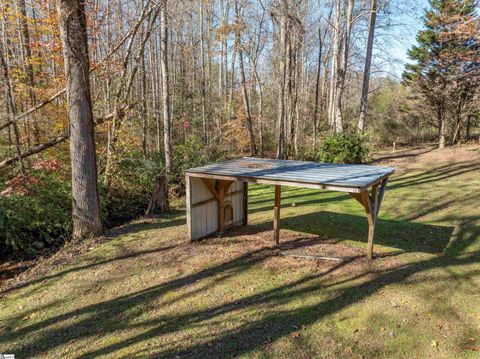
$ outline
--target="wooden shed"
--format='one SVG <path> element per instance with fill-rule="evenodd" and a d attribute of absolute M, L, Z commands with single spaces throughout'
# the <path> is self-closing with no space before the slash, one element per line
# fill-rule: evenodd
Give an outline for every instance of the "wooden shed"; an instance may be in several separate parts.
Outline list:
<path fill-rule="evenodd" d="M 230 227 L 248 224 L 248 183 L 268 184 L 275 186 L 275 196 L 273 204 L 274 224 L 274 240 L 278 245 L 280 238 L 280 218 L 281 186 L 292 186 L 324 190 L 346 192 L 363 206 L 366 214 L 369 226 L 367 254 L 370 259 L 372 257 L 375 226 L 378 214 L 387 184 L 388 177 L 394 172 L 394 168 L 378 166 L 336 164 L 300 161 L 280 160 L 247 157 L 186 170 L 186 199 L 188 236 L 193 240 L 201 239 L 217 232 L 221 233 Z"/>

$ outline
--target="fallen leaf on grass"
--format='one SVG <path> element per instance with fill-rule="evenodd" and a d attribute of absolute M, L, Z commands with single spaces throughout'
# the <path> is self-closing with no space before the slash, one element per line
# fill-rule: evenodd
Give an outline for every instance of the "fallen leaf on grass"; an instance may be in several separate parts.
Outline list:
<path fill-rule="evenodd" d="M 467 345 L 466 344 L 465 349 L 475 351 L 480 351 L 480 346 L 472 345 Z"/>
<path fill-rule="evenodd" d="M 438 342 L 434 340 L 432 341 L 431 342 L 431 346 L 437 348 L 438 346 Z"/>

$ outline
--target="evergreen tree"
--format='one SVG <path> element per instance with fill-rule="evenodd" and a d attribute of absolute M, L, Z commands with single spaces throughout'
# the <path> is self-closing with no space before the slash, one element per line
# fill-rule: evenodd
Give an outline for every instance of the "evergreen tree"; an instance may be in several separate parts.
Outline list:
<path fill-rule="evenodd" d="M 408 54 L 413 63 L 407 65 L 403 76 L 404 82 L 418 89 L 423 95 L 427 103 L 436 115 L 439 132 L 439 147 L 443 149 L 448 129 L 452 142 L 458 140 L 464 120 L 470 117 L 475 112 L 474 99 L 478 94 L 480 86 L 480 23 L 476 8 L 478 4 L 478 0 L 430 0 L 430 9 L 426 11 L 424 20 L 425 30 L 420 31 L 417 37 L 418 45 L 412 47 Z"/>

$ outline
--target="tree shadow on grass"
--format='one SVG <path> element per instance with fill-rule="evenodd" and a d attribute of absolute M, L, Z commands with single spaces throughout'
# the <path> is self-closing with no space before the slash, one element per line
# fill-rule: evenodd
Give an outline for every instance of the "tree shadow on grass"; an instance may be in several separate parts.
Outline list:
<path fill-rule="evenodd" d="M 105 236 L 109 238 L 127 234 L 129 235 L 148 230 L 162 229 L 181 225 L 185 224 L 185 210 L 171 210 L 170 212 L 155 217 L 142 219 L 143 220 L 136 221 L 120 226 L 113 228 L 106 232 Z"/>
<path fill-rule="evenodd" d="M 23 288 L 40 283 L 45 283 L 45 282 L 56 278 L 60 278 L 68 274 L 81 271 L 90 269 L 104 265 L 109 263 L 116 262 L 141 256 L 146 254 L 159 253 L 176 247 L 176 245 L 170 245 L 157 248 L 126 253 L 117 255 L 112 258 L 100 260 L 91 261 L 87 264 L 82 265 L 78 265 L 69 268 L 65 270 L 60 271 L 53 274 L 42 276 L 38 278 L 20 283 L 12 286 L 0 291 L 0 295 L 4 295 L 15 290 Z"/>
<path fill-rule="evenodd" d="M 173 311 L 156 317 L 137 320 L 143 311 L 158 305 L 162 306 L 207 293 L 211 290 L 222 286 L 225 280 L 236 277 L 276 255 L 276 249 L 304 248 L 320 243 L 325 236 L 342 240 L 366 242 L 368 225 L 365 217 L 323 211 L 286 218 L 282 220 L 282 228 L 314 234 L 317 238 L 299 239 L 293 242 L 283 243 L 278 248 L 264 247 L 233 259 L 145 289 L 40 320 L 32 324 L 19 326 L 13 322 L 1 328 L 0 344 L 4 347 L 8 340 L 16 340 L 36 334 L 33 341 L 26 340 L 21 347 L 13 348 L 21 356 L 31 356 L 44 353 L 70 342 L 88 340 L 117 332 L 132 333 L 102 346 L 89 348 L 83 358 L 114 354 L 138 343 L 146 343 L 159 337 L 180 333 L 193 327 L 204 328 L 229 320 L 234 322 L 233 313 L 263 306 L 269 308 L 258 318 L 246 319 L 231 329 L 222 329 L 213 335 L 202 338 L 194 338 L 189 342 L 154 349 L 156 357 L 232 357 L 248 353 L 295 332 L 302 325 L 309 325 L 367 298 L 389 284 L 411 281 L 415 275 L 437 268 L 458 268 L 480 262 L 480 251 L 470 245 L 480 237 L 479 228 L 474 225 L 480 219 L 474 216 L 449 219 L 449 223 L 460 222 L 460 227 L 446 227 L 417 223 L 405 220 L 394 221 L 379 219 L 377 223 L 375 243 L 409 252 L 419 252 L 433 254 L 444 254 L 410 263 L 400 262 L 388 268 L 377 268 L 374 264 L 369 270 L 349 271 L 347 276 L 336 277 L 326 280 L 326 276 L 348 265 L 348 261 L 337 264 L 325 272 L 308 274 L 297 280 L 246 296 L 212 304 L 207 308 L 179 312 Z M 328 296 L 321 296 L 305 305 L 292 305 L 290 309 L 284 309 L 307 295 L 311 298 L 324 291 L 330 291 Z M 270 229 L 272 222 L 265 222 L 249 230 L 253 233 Z M 479 273 L 477 268 L 455 276 L 467 280 Z M 183 212 L 177 218 L 174 214 L 171 223 L 184 224 Z M 144 230 L 145 226 L 131 226 L 127 233 L 134 233 Z M 437 181 L 444 177 L 432 176 L 428 180 Z M 459 172 L 443 173 L 447 177 Z M 151 348 L 144 355 L 152 356 Z M 143 355 L 137 351 L 131 355 Z M 169 226 L 166 222 L 158 226 Z M 72 321 L 72 317 L 80 318 Z"/>
<path fill-rule="evenodd" d="M 158 247 L 151 249 L 135 251 L 121 250 L 119 254 L 113 256 L 112 258 L 106 259 L 102 256 L 98 258 L 89 258 L 87 264 L 76 265 L 65 270 L 59 271 L 52 274 L 37 276 L 35 278 L 20 282 L 0 289 L 0 296 L 21 288 L 45 282 L 54 279 L 58 279 L 68 274 L 101 266 L 110 263 L 142 256 L 146 254 L 159 253 L 173 248 L 177 245 L 164 245 L 160 242 Z M 184 211 L 173 211 L 153 221 L 150 219 L 134 222 L 115 228 L 106 232 L 105 236 L 105 240 L 109 240 L 124 235 L 133 235 L 148 230 L 162 229 L 186 224 L 185 223 L 185 215 Z M 61 262 L 62 265 L 66 264 Z"/>
<path fill-rule="evenodd" d="M 333 296 L 325 300 L 320 300 L 315 303 L 290 310 L 269 311 L 263 318 L 246 323 L 234 330 L 226 330 L 220 335 L 207 340 L 202 343 L 189 345 L 185 349 L 177 350 L 171 349 L 159 350 L 154 357 L 166 358 L 203 357 L 214 358 L 235 357 L 259 349 L 280 338 L 288 336 L 297 331 L 300 327 L 312 324 L 347 307 L 367 298 L 387 285 L 395 283 L 404 283 L 416 274 L 440 267 L 449 266 L 462 266 L 477 262 L 480 258 L 480 254 L 476 253 L 464 258 L 458 259 L 439 257 L 408 265 L 401 265 L 389 271 L 373 273 L 373 279 L 367 280 L 359 284 L 354 284 L 358 276 L 351 278 L 351 284 L 340 290 L 334 292 Z M 250 306 L 269 303 L 274 307 L 277 302 L 280 304 L 293 301 L 296 297 L 321 290 L 325 290 L 329 287 L 315 283 L 309 284 L 309 280 L 287 288 L 279 287 L 266 293 L 245 300 L 244 305 Z M 134 339 L 134 342 L 147 340 L 158 333 L 159 328 L 155 328 Z M 107 347 L 92 353 L 98 354 L 109 353 L 110 348 Z M 463 277 L 467 278 L 479 274 L 475 272 Z M 183 323 L 184 328 L 192 323 L 188 321 Z M 193 313 L 194 321 L 198 320 Z M 118 349 L 118 345 L 111 349 Z"/>
<path fill-rule="evenodd" d="M 132 331 L 132 335 L 120 338 L 116 342 L 90 349 L 82 358 L 113 354 L 135 344 L 178 333 L 193 327 L 208 328 L 217 321 L 222 322 L 237 319 L 228 317 L 242 310 L 247 311 L 258 306 L 267 307 L 260 318 L 246 319 L 231 329 L 222 329 L 214 335 L 204 338 L 196 338 L 190 343 L 184 343 L 176 350 L 174 345 L 164 348 L 157 348 L 156 357 L 231 357 L 250 352 L 280 338 L 290 335 L 302 325 L 309 325 L 368 297 L 388 284 L 405 282 L 414 275 L 436 268 L 462 266 L 480 261 L 480 251 L 475 251 L 459 258 L 451 256 L 436 256 L 413 263 L 398 263 L 391 267 L 385 268 L 373 266 L 363 270 L 347 270 L 348 275 L 325 279 L 326 275 L 334 272 L 349 264 L 348 260 L 337 264 L 323 272 L 313 272 L 287 284 L 280 284 L 271 289 L 213 304 L 207 308 L 168 312 L 152 319 L 148 317 L 138 321 L 144 310 L 157 306 L 164 306 L 205 293 L 222 286 L 225 280 L 236 277 L 276 255 L 278 249 L 304 248 L 319 243 L 319 238 L 300 238 L 276 247 L 263 247 L 230 260 L 149 288 L 63 313 L 14 330 L 15 323 L 9 323 L 10 327 L 4 328 L 9 334 L 0 339 L 0 344 L 5 345 L 7 340 L 27 338 L 35 333 L 35 340 L 23 343 L 21 348 L 13 348 L 21 357 L 41 354 L 72 341 L 86 340 L 118 332 Z M 406 249 L 436 253 L 443 250 L 445 246 L 444 238 L 451 234 L 451 229 L 413 223 L 393 223 L 386 221 L 380 225 L 399 235 Z M 329 216 L 335 217 L 340 224 L 348 224 L 349 229 L 354 221 L 366 220 L 359 217 L 322 212 L 317 215 L 308 215 L 289 218 L 284 227 L 309 221 L 316 225 L 320 219 L 335 229 L 328 220 Z M 299 307 L 295 305 L 290 309 L 284 309 L 305 296 L 315 297 L 320 292 L 331 291 L 328 296 L 318 296 L 318 300 Z M 428 243 L 408 242 L 408 237 L 415 233 L 427 233 L 424 238 Z M 388 231 L 379 229 L 379 239 L 387 245 L 393 243 Z M 357 235 L 336 231 L 337 238 L 354 239 Z M 464 253 L 468 249 L 464 246 L 455 253 Z M 463 274 L 464 279 L 475 274 Z M 72 317 L 80 318 L 71 322 Z"/>
<path fill-rule="evenodd" d="M 324 282 L 319 279 L 345 265 L 341 262 L 326 272 L 307 275 L 296 281 L 208 308 L 180 313 L 170 313 L 154 319 L 146 319 L 139 323 L 130 324 L 130 319 L 142 311 L 131 311 L 138 307 L 146 308 L 153 299 L 161 298 L 167 292 L 178 291 L 192 283 L 213 276 L 219 279 L 200 289 L 205 292 L 213 285 L 220 285 L 225 276 L 236 276 L 251 267 L 260 263 L 271 255 L 270 249 L 264 248 L 255 252 L 199 272 L 141 291 L 63 314 L 14 331 L 14 337 L 21 338 L 42 329 L 44 330 L 34 343 L 26 344 L 19 351 L 20 355 L 39 354 L 67 342 L 135 328 L 141 329 L 141 333 L 102 347 L 93 348 L 80 358 L 84 358 L 112 354 L 131 345 L 185 330 L 194 326 L 200 327 L 212 325 L 211 321 L 217 318 L 223 322 L 229 314 L 257 306 L 265 306 L 269 308 L 262 317 L 246 321 L 234 329 L 224 329 L 217 335 L 209 337 L 202 341 L 184 345 L 179 350 L 170 348 L 158 349 L 154 357 L 201 357 L 216 358 L 237 356 L 262 347 L 275 340 L 290 335 L 303 325 L 306 326 L 368 297 L 388 284 L 405 282 L 415 274 L 446 266 L 463 266 L 480 261 L 480 254 L 476 252 L 462 258 L 444 257 L 436 257 L 410 264 L 400 264 L 392 268 L 350 274 L 347 279 Z M 312 295 L 319 291 L 327 291 L 340 284 L 344 286 L 331 291 L 329 298 L 321 297 L 316 302 L 286 310 L 285 306 L 306 295 Z M 74 324 L 62 325 L 74 314 L 83 319 Z M 60 328 L 51 326 L 60 323 Z"/>
<path fill-rule="evenodd" d="M 428 146 L 423 146 L 416 148 L 401 149 L 391 153 L 379 155 L 373 162 L 375 163 L 378 162 L 389 161 L 397 159 L 405 159 L 419 156 L 433 151 L 439 147 L 436 145 L 426 145 Z"/>
<path fill-rule="evenodd" d="M 388 188 L 392 190 L 393 189 L 402 188 L 424 184 L 437 182 L 442 180 L 446 180 L 474 171 L 480 171 L 480 162 L 464 161 L 462 162 L 448 163 L 437 166 L 433 166 L 428 170 L 422 170 L 421 172 L 413 174 L 408 173 L 393 177 L 389 182 Z"/>
<path fill-rule="evenodd" d="M 375 244 L 400 249 L 407 252 L 418 252 L 436 254 L 443 253 L 452 235 L 454 228 L 399 220 L 400 221 L 387 220 L 378 218 L 375 229 Z M 281 227 L 292 230 L 340 240 L 346 240 L 366 243 L 368 235 L 368 223 L 366 217 L 325 211 L 305 214 L 284 218 L 281 222 Z"/>

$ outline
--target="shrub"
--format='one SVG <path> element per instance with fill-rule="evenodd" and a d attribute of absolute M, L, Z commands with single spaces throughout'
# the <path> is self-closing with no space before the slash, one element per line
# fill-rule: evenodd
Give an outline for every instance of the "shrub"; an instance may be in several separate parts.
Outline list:
<path fill-rule="evenodd" d="M 102 218 L 104 223 L 107 228 L 119 225 L 144 214 L 147 208 L 156 178 L 162 171 L 164 167 L 163 157 L 155 156 L 151 159 L 146 160 L 135 156 L 131 158 L 124 158 L 117 164 L 115 173 L 110 191 L 106 191 L 101 180 L 99 184 L 99 188 L 102 211 Z"/>
<path fill-rule="evenodd" d="M 370 148 L 366 141 L 364 134 L 355 134 L 351 135 L 345 134 L 335 134 L 327 137 L 321 142 L 318 156 L 318 160 L 322 162 L 356 164 L 368 161 L 370 156 Z"/>
<path fill-rule="evenodd" d="M 25 180 L 20 177 L 16 177 L 7 183 L 7 188 L 3 190 L 0 196 L 0 251 L 15 251 L 34 252 L 32 245 L 34 241 L 41 241 L 48 246 L 59 245 L 69 238 L 72 232 L 70 182 L 61 179 L 57 173 L 43 170 L 35 170 L 30 173 L 29 177 Z"/>
<path fill-rule="evenodd" d="M 71 207 L 71 191 L 70 172 L 68 166 L 60 168 L 60 164 L 55 160 L 40 160 L 33 164 L 26 179 L 17 176 L 6 182 L 6 186 L 1 189 L 0 200 L 0 252 L 10 251 L 34 252 L 33 242 L 40 241 L 47 247 L 55 247 L 61 245 L 71 237 L 72 230 Z M 128 158 L 120 161 L 117 165 L 111 191 L 107 194 L 100 179 L 99 186 L 102 214 L 102 220 L 107 228 L 118 225 L 144 214 L 148 205 L 156 176 L 160 173 L 164 166 L 162 158 L 155 158 L 151 160 L 144 160 L 140 158 Z"/>

